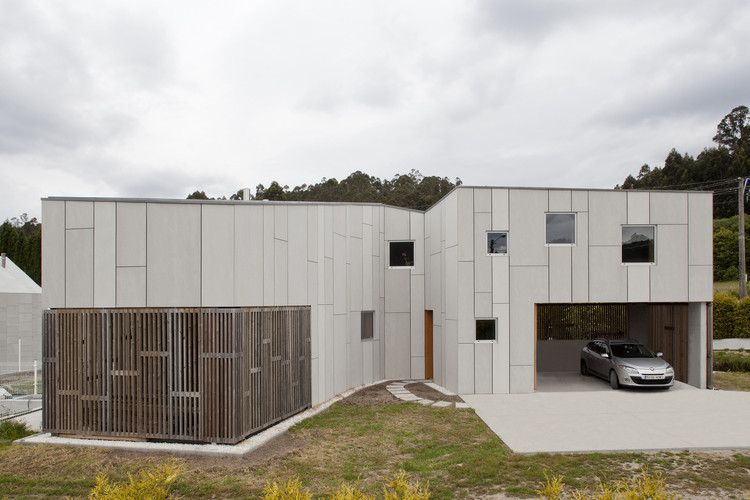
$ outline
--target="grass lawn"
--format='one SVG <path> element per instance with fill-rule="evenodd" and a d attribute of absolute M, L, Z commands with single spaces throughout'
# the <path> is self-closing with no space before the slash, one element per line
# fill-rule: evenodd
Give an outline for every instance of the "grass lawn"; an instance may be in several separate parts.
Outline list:
<path fill-rule="evenodd" d="M 480 497 L 497 493 L 525 497 L 533 496 L 544 481 L 544 473 L 563 476 L 565 485 L 576 488 L 597 486 L 597 476 L 608 481 L 635 475 L 643 466 L 664 475 L 668 489 L 674 492 L 702 496 L 744 498 L 744 492 L 750 491 L 750 452 L 679 452 L 549 455 L 520 455 L 512 453 L 481 421 L 473 411 L 448 408 L 430 408 L 414 403 L 351 406 L 337 403 L 326 411 L 295 426 L 291 432 L 278 438 L 256 452 L 242 458 L 214 457 L 176 457 L 188 469 L 175 484 L 172 492 L 184 498 L 256 498 L 269 479 L 283 479 L 296 474 L 315 495 L 322 495 L 335 487 L 340 480 L 357 481 L 372 493 L 378 480 L 392 470 L 403 468 L 416 479 L 429 482 L 433 498 Z M 162 462 L 168 456 L 96 449 L 1 444 L 0 452 L 0 498 L 85 496 L 94 483 L 97 473 L 102 472 L 119 481 L 125 480 L 128 474 Z"/>
<path fill-rule="evenodd" d="M 736 391 L 750 391 L 750 373 L 744 372 L 713 372 L 713 382 L 716 389 Z"/>

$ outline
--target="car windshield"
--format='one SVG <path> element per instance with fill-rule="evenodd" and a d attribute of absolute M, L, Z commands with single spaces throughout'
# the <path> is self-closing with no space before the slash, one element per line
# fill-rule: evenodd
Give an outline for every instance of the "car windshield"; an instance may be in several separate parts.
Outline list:
<path fill-rule="evenodd" d="M 613 355 L 619 358 L 652 358 L 656 356 L 648 348 L 641 344 L 635 343 L 629 343 L 625 344 L 612 344 L 611 347 Z"/>

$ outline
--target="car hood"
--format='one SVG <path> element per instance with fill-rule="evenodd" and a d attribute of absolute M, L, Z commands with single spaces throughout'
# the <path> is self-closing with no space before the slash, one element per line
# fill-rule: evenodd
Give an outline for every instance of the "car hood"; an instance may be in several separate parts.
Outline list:
<path fill-rule="evenodd" d="M 631 366 L 643 370 L 648 370 L 652 368 L 655 370 L 663 370 L 667 368 L 668 364 L 666 361 L 659 357 L 651 358 L 619 358 L 615 357 L 614 359 L 616 363 Z"/>

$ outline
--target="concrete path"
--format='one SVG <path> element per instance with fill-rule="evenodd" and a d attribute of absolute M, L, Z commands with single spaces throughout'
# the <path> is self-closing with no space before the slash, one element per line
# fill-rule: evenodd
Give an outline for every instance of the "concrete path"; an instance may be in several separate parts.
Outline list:
<path fill-rule="evenodd" d="M 460 396 L 475 410 L 478 415 L 513 451 L 520 453 L 539 453 L 588 452 L 750 448 L 750 392 L 700 390 L 679 383 L 669 390 L 610 390 L 602 380 L 605 389 L 575 392 L 538 392 L 530 394 L 466 395 Z"/>
<path fill-rule="evenodd" d="M 446 407 L 454 407 L 460 409 L 464 409 L 469 408 L 469 404 L 460 402 L 436 401 L 419 397 L 410 392 L 405 386 L 420 381 L 416 380 L 409 380 L 405 381 L 394 381 L 387 385 L 387 389 L 392 395 L 403 401 L 412 402 L 417 402 L 425 406 Z M 425 382 L 426 385 L 446 395 L 455 395 L 455 394 L 431 382 Z"/>
<path fill-rule="evenodd" d="M 736 350 L 741 349 L 750 350 L 750 339 L 717 339 L 712 341 L 712 345 L 714 350 Z"/>

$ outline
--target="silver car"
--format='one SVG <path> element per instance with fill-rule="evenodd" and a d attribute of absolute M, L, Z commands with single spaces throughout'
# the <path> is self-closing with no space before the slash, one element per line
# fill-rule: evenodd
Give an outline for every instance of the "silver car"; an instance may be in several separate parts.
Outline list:
<path fill-rule="evenodd" d="M 639 387 L 659 387 L 668 388 L 674 385 L 674 368 L 662 358 L 662 353 L 654 353 L 644 345 L 634 340 L 618 340 L 596 339 L 587 344 L 581 351 L 580 369 L 582 375 L 595 375 L 609 381 L 612 388 L 617 390 L 620 386 Z"/>

